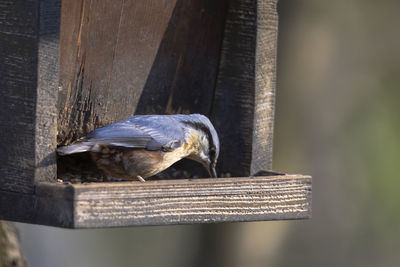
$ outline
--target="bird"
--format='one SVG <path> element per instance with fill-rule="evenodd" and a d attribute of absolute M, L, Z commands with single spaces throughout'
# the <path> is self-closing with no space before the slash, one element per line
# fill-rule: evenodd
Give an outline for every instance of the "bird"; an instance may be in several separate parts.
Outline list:
<path fill-rule="evenodd" d="M 217 132 L 208 118 L 200 114 L 178 114 L 174 115 L 136 115 L 115 123 L 96 129 L 69 145 L 57 147 L 57 154 L 63 156 L 78 153 L 89 152 L 92 159 L 96 165 L 105 175 L 108 180 L 116 178 L 126 180 L 137 180 L 144 182 L 148 178 L 166 169 L 179 160 L 186 158 L 199 162 L 207 169 L 211 177 L 217 178 L 216 167 L 220 149 L 220 144 Z"/>

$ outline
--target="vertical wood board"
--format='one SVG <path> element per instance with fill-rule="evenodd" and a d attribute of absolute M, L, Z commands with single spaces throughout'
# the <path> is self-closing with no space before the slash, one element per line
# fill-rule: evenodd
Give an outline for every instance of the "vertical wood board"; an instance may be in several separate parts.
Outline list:
<path fill-rule="evenodd" d="M 38 53 L 37 37 L 39 24 L 38 1 L 24 1 L 2 0 L 0 4 L 0 84 L 1 89 L 0 106 L 0 151 L 0 189 L 11 191 L 28 193 L 33 191 L 34 168 L 35 162 L 35 119 L 37 75 Z"/>
<path fill-rule="evenodd" d="M 199 113 L 209 116 L 212 104 L 217 73 L 227 5 L 227 0 L 216 1 L 204 0 L 182 0 L 177 2 L 172 16 L 163 38 L 136 109 L 136 114 L 154 114 Z"/>
<path fill-rule="evenodd" d="M 58 129 L 58 144 L 66 144 L 84 135 L 95 128 L 123 119 L 137 113 L 190 113 L 194 112 L 209 113 L 213 95 L 213 86 L 216 76 L 226 1 L 190 0 L 166 1 L 120 0 L 110 5 L 108 1 L 102 0 L 95 3 L 87 0 L 64 1 L 62 11 L 60 78 L 61 85 L 58 103 L 59 114 Z"/>
<path fill-rule="evenodd" d="M 0 82 L 2 93 L 0 100 L 0 148 L 2 152 L 0 156 L 0 189 L 15 192 L 32 193 L 34 189 L 34 181 L 54 181 L 56 177 L 55 155 L 56 117 L 57 112 L 55 107 L 58 83 L 58 41 L 60 6 L 60 0 L 40 0 L 35 1 L 0 1 L 0 37 L 1 41 L 0 52 Z"/>
<path fill-rule="evenodd" d="M 40 25 L 38 49 L 38 77 L 36 102 L 35 141 L 35 182 L 44 181 L 56 181 L 57 177 L 56 156 L 57 116 L 58 116 L 57 103 L 59 80 L 59 39 L 61 6 L 61 0 L 40 0 Z"/>
<path fill-rule="evenodd" d="M 218 165 L 219 173 L 229 173 L 233 176 L 247 176 L 262 170 L 272 169 L 272 143 L 274 114 L 276 45 L 278 17 L 276 11 L 276 0 L 231 0 L 229 6 L 223 41 L 212 116 L 221 140 L 221 159 Z"/>
<path fill-rule="evenodd" d="M 252 158 L 252 145 L 255 86 L 254 76 L 255 74 L 255 64 L 256 36 L 257 32 L 256 23 L 256 19 L 257 13 L 255 0 L 231 0 L 230 2 L 226 20 L 218 75 L 212 117 L 221 142 L 221 150 L 219 162 L 217 167 L 220 173 L 225 173 L 229 172 L 232 176 L 248 176 L 250 173 L 250 166 Z"/>
<path fill-rule="evenodd" d="M 256 43 L 255 66 L 255 91 L 253 123 L 252 157 L 250 173 L 254 174 L 261 170 L 267 170 L 272 169 L 273 130 L 274 122 L 275 98 L 276 76 L 276 59 L 277 49 L 278 27 L 277 0 L 261 0 L 257 2 L 257 30 Z"/>

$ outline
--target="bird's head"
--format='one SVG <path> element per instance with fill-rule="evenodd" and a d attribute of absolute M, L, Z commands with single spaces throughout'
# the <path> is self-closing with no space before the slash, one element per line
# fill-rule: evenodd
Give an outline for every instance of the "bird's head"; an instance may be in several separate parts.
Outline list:
<path fill-rule="evenodd" d="M 214 127 L 208 118 L 202 115 L 198 114 L 193 114 L 189 115 L 186 115 L 182 121 L 190 130 L 190 135 L 194 140 L 194 151 L 188 158 L 199 162 L 207 169 L 210 174 L 210 176 L 215 178 L 217 177 L 216 168 L 217 161 L 219 154 L 220 149 L 220 145 L 217 133 Z"/>

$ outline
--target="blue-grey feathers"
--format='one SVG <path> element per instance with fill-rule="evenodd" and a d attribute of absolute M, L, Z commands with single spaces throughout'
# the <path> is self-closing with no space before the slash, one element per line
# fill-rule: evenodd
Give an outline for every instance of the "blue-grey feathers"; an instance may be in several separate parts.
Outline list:
<path fill-rule="evenodd" d="M 139 115 L 133 116 L 122 121 L 99 128 L 91 132 L 84 138 L 68 146 L 58 148 L 57 151 L 59 154 L 64 155 L 90 151 L 94 145 L 99 144 L 110 146 L 132 148 L 143 148 L 149 150 L 153 150 L 172 151 L 181 146 L 184 142 L 187 131 L 187 123 L 198 124 L 204 124 L 209 130 L 217 150 L 217 156 L 219 152 L 219 140 L 214 128 L 208 118 L 199 114 L 192 114 L 190 115 Z"/>
<path fill-rule="evenodd" d="M 92 146 L 93 145 L 75 144 L 71 144 L 73 145 L 65 146 L 57 148 L 57 153 L 60 155 L 67 155 L 72 154 L 85 152 L 90 150 Z"/>

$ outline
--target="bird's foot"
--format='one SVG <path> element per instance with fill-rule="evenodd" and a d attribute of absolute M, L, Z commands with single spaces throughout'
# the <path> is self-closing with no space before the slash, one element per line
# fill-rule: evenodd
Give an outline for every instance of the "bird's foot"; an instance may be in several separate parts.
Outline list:
<path fill-rule="evenodd" d="M 145 181 L 145 179 L 138 175 L 138 176 L 135 177 L 141 182 L 144 183 Z"/>

